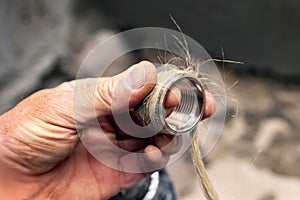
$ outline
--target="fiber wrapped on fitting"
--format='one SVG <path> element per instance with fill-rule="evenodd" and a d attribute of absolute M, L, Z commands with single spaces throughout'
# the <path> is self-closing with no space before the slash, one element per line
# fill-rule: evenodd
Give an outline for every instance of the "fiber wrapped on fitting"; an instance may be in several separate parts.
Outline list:
<path fill-rule="evenodd" d="M 135 112 L 142 126 L 147 126 L 152 133 L 175 135 L 193 132 L 203 115 L 205 106 L 205 96 L 204 89 L 197 74 L 192 71 L 181 69 L 173 65 L 167 64 L 157 67 L 158 73 L 157 83 L 152 91 L 136 109 Z M 179 99 L 179 103 L 173 111 L 168 116 L 165 110 L 164 105 L 168 92 L 172 92 L 172 88 L 176 88 L 180 92 L 180 96 L 176 97 Z"/>

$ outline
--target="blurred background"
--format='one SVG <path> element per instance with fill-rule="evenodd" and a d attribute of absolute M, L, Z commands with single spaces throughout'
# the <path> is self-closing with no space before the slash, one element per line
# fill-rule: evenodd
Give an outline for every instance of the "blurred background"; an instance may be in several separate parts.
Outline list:
<path fill-rule="evenodd" d="M 147 26 L 163 27 L 177 30 L 169 15 L 175 18 L 185 34 L 193 38 L 205 48 L 213 58 L 223 58 L 243 62 L 243 65 L 231 64 L 220 65 L 220 70 L 232 98 L 238 101 L 240 111 L 236 117 L 228 116 L 221 138 L 211 153 L 206 157 L 208 172 L 222 199 L 242 200 L 295 200 L 300 198 L 300 104 L 300 68 L 298 59 L 300 55 L 298 50 L 300 42 L 300 1 L 286 0 L 232 0 L 226 1 L 218 0 L 212 1 L 180 0 L 125 1 L 67 0 L 63 1 L 37 0 L 18 1 L 14 0 L 0 0 L 0 113 L 4 112 L 33 92 L 40 89 L 55 86 L 64 81 L 74 79 L 77 71 L 84 58 L 98 43 L 115 34 L 128 29 Z M 179 199 L 202 199 L 202 193 L 192 168 L 188 153 L 168 169 L 174 181 Z M 117 60 L 112 68 L 106 71 L 107 75 L 116 74 L 146 56 L 140 53 L 132 53 Z M 86 76 L 93 75 L 100 67 L 94 63 L 101 63 L 101 51 L 97 59 L 90 61 Z M 128 45 L 128 41 L 121 40 L 106 51 L 121 49 Z M 236 110 L 234 106 L 228 105 L 228 111 Z"/>

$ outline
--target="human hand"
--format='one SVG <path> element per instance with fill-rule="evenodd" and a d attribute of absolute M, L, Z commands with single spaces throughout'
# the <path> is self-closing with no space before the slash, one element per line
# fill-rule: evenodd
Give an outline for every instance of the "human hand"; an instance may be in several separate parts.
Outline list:
<path fill-rule="evenodd" d="M 123 189 L 130 187 L 152 173 L 130 173 L 114 169 L 100 162 L 89 153 L 79 139 L 78 130 L 82 135 L 101 132 L 115 145 L 130 152 L 144 152 L 147 156 L 145 161 L 155 166 L 162 166 L 167 163 L 169 156 L 177 151 L 180 147 L 180 142 L 175 142 L 171 137 L 143 139 L 123 136 L 120 130 L 116 127 L 111 118 L 112 110 L 111 106 L 114 90 L 118 85 L 122 90 L 114 97 L 120 100 L 119 110 L 128 107 L 128 102 L 122 103 L 121 99 L 130 94 L 129 107 L 132 108 L 141 101 L 152 89 L 156 82 L 156 68 L 151 63 L 143 61 L 137 64 L 117 76 L 99 79 L 83 79 L 64 83 L 55 88 L 42 90 L 32 95 L 18 104 L 15 108 L 0 116 L 0 191 L 1 199 L 107 199 Z M 99 144 L 100 149 L 107 153 L 107 156 L 120 166 L 120 169 L 125 168 L 132 164 L 142 167 L 144 161 L 136 160 L 127 163 L 124 155 L 120 155 L 106 149 Z M 209 117 L 213 113 L 214 107 L 212 96 L 207 93 L 205 117 Z M 73 102 L 75 85 L 80 86 L 83 92 L 81 100 L 75 107 Z M 174 107 L 179 103 L 175 96 L 170 94 L 164 107 L 170 108 Z M 90 114 L 91 108 L 95 109 L 101 129 L 90 122 L 93 115 Z M 81 113 L 79 118 L 74 118 L 75 108 Z M 168 148 L 161 149 L 168 143 Z"/>

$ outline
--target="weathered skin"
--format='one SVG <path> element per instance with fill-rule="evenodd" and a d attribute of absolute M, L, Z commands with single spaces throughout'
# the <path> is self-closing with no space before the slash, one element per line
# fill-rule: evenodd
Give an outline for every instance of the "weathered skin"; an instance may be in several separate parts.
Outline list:
<path fill-rule="evenodd" d="M 112 95 L 116 85 L 121 84 L 124 88 L 117 98 L 121 98 L 125 95 L 131 95 L 129 104 L 130 108 L 141 101 L 152 89 L 156 81 L 156 68 L 151 63 L 143 61 L 133 66 L 126 71 L 114 77 L 102 78 L 99 82 L 95 79 L 83 79 L 64 83 L 55 88 L 40 91 L 23 100 L 16 107 L 0 116 L 0 199 L 107 199 L 123 189 L 130 187 L 152 173 L 127 173 L 109 168 L 91 156 L 79 140 L 73 116 L 73 96 L 75 83 L 86 89 L 87 94 L 83 94 L 82 111 L 85 105 L 95 102 L 98 119 L 105 134 L 114 144 L 128 151 L 136 152 L 155 153 L 148 154 L 147 161 L 154 165 L 167 163 L 170 155 L 178 150 L 180 143 L 172 141 L 172 137 L 165 137 L 161 139 L 141 139 L 131 138 L 117 139 L 118 131 L 110 120 Z M 99 131 L 94 125 L 88 124 L 90 115 L 87 113 L 81 118 L 82 132 Z M 125 161 L 124 156 L 111 151 L 105 151 L 121 168 L 131 164 Z M 208 117 L 214 112 L 214 105 L 212 96 L 207 93 L 207 105 L 204 117 Z M 178 101 L 171 93 L 167 99 L 165 107 L 171 109 L 177 105 Z M 96 81 L 97 91 L 90 94 L 88 89 Z M 142 167 L 144 161 L 138 160 L 132 160 L 137 165 Z M 159 149 L 168 143 L 173 144 L 163 150 Z M 119 110 L 128 106 L 121 103 Z"/>

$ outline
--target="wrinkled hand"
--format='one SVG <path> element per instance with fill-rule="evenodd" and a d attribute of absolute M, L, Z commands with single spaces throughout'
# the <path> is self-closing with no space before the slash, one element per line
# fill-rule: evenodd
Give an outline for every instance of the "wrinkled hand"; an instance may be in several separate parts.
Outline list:
<path fill-rule="evenodd" d="M 156 69 L 153 64 L 144 61 L 135 65 L 117 76 L 98 79 L 84 79 L 64 83 L 55 88 L 42 90 L 32 95 L 18 104 L 15 108 L 0 116 L 0 199 L 107 199 L 123 189 L 130 187 L 152 173 L 128 173 L 113 169 L 98 161 L 88 152 L 79 139 L 76 125 L 80 124 L 80 134 L 96 133 L 100 131 L 115 145 L 127 151 L 148 153 L 146 158 L 149 163 L 161 165 L 167 163 L 169 156 L 177 151 L 180 147 L 180 142 L 173 142 L 171 137 L 143 139 L 134 138 L 122 135 L 111 119 L 112 107 L 111 109 L 112 96 L 116 87 L 122 87 L 116 98 L 121 102 L 118 109 L 127 108 L 128 104 L 121 101 L 123 97 L 130 95 L 129 107 L 132 108 L 140 102 L 152 89 L 156 82 Z M 74 89 L 77 84 L 83 89 L 82 100 L 76 107 L 84 111 L 79 120 L 74 118 Z M 119 155 L 107 150 L 107 155 L 111 156 L 121 169 L 128 167 L 129 163 L 124 159 L 124 155 Z M 87 105 L 92 105 L 95 111 L 102 130 L 89 123 L 92 118 L 89 114 Z M 212 96 L 207 93 L 205 116 L 209 117 L 213 112 L 214 108 Z M 170 94 L 167 99 L 165 107 L 171 109 L 177 105 L 178 101 L 175 96 Z M 135 165 L 142 165 L 142 161 L 136 160 Z M 160 148 L 169 143 L 168 148 Z"/>

